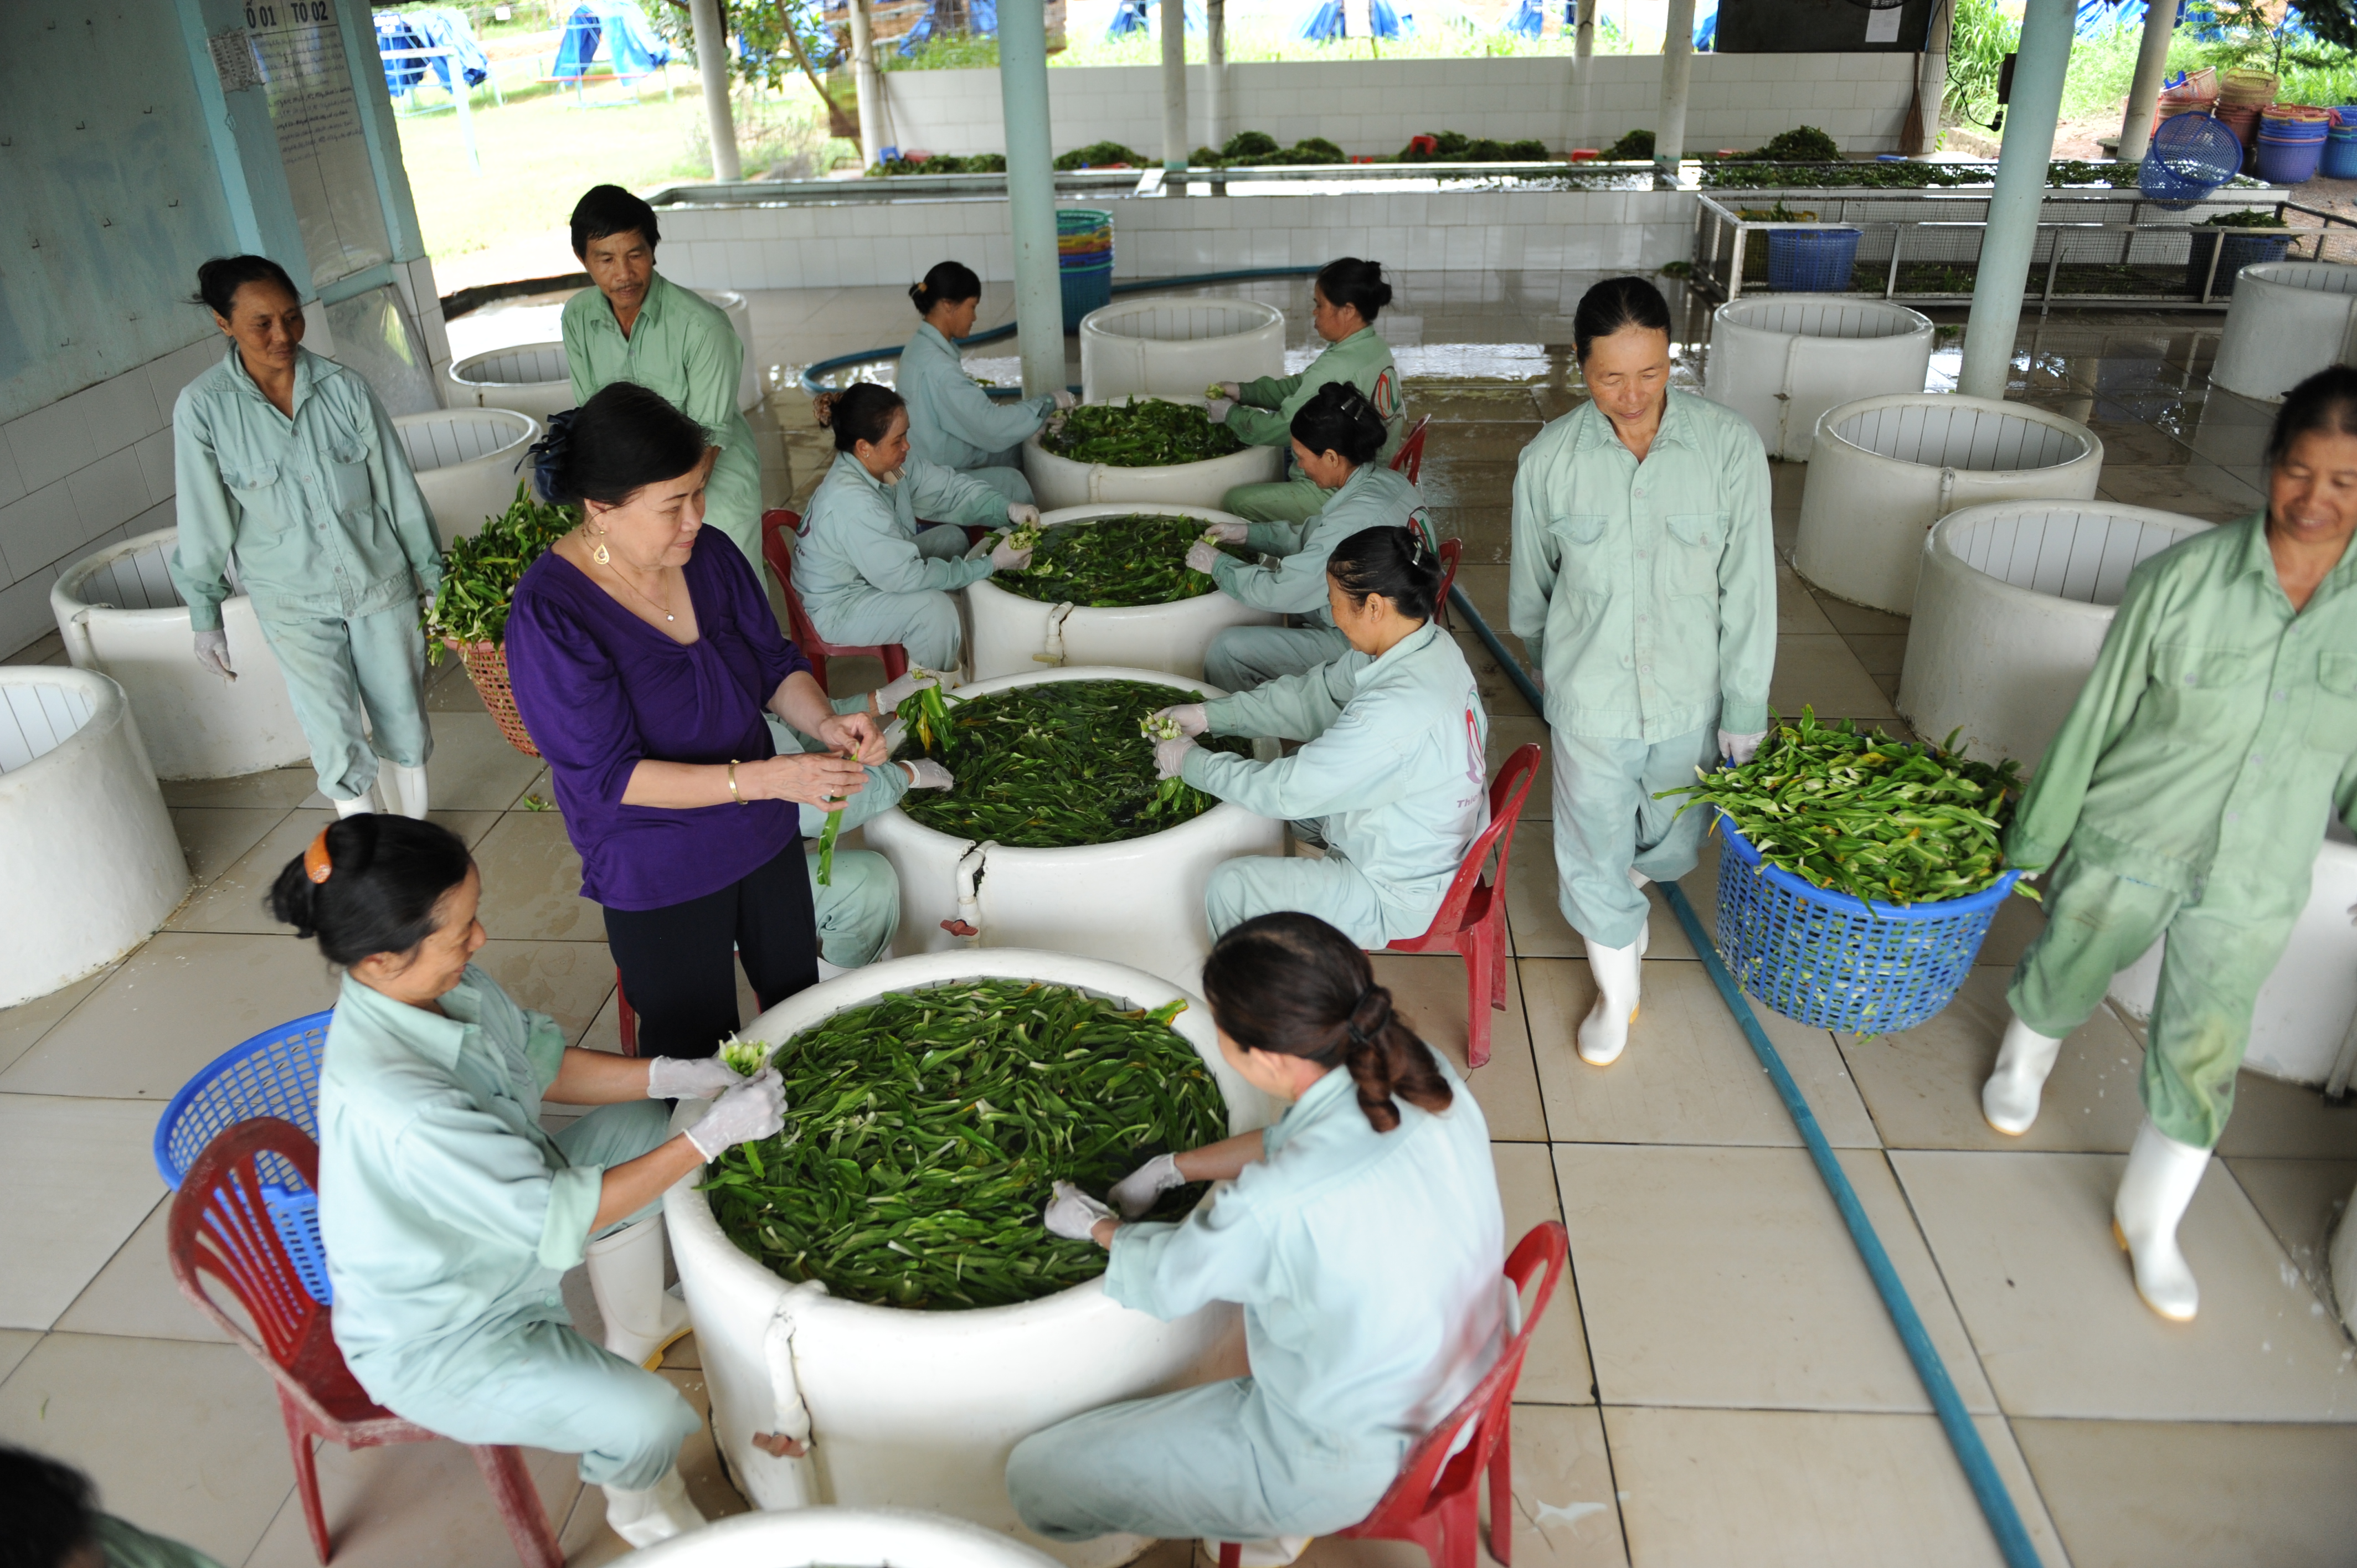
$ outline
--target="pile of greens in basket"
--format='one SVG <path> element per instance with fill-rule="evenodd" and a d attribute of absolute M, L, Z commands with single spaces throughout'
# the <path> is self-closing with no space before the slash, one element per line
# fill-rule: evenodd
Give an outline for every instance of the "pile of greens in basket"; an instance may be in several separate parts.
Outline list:
<path fill-rule="evenodd" d="M 1334 142 L 1318 135 L 1304 138 L 1289 147 L 1281 146 L 1273 136 L 1259 131 L 1246 130 L 1235 134 L 1218 150 L 1200 145 L 1189 154 L 1189 167 L 1212 168 L 1271 166 L 1302 166 L 1347 164 L 1350 156 Z"/>
<path fill-rule="evenodd" d="M 1076 462 L 1120 467 L 1157 467 L 1206 461 L 1241 451 L 1243 444 L 1222 425 L 1212 424 L 1202 408 L 1154 398 L 1131 398 L 1119 404 L 1085 404 L 1053 417 L 1041 440 L 1046 450 Z"/>
<path fill-rule="evenodd" d="M 1680 811 L 1700 806 L 1721 809 L 1768 864 L 1791 872 L 1817 886 L 1894 905 L 1931 902 L 1968 896 L 1996 884 L 2005 868 L 2000 840 L 2019 787 L 2019 763 L 1981 764 L 1953 750 L 1954 732 L 1939 746 L 1900 742 L 1878 730 L 1859 731 L 1850 720 L 1822 726 L 1807 707 L 1799 721 L 1775 722 L 1752 763 L 1700 776 L 1700 781 L 1660 797 L 1689 797 Z M 2016 889 L 2034 898 L 2035 892 L 2017 881 Z"/>
<path fill-rule="evenodd" d="M 519 483 L 515 499 L 502 515 L 489 519 L 472 537 L 457 541 L 443 555 L 443 581 L 430 610 L 423 617 L 429 661 L 439 661 L 445 637 L 465 643 L 501 644 L 514 589 L 524 570 L 580 521 L 574 510 L 533 499 L 524 483 Z"/>
<path fill-rule="evenodd" d="M 1149 1156 L 1212 1143 L 1228 1133 L 1222 1098 L 1194 1048 L 1168 1025 L 1184 1003 L 1146 1014 L 1067 987 L 1017 980 L 979 980 L 894 994 L 834 1015 L 787 1040 L 774 1057 L 790 1109 L 780 1134 L 733 1148 L 713 1163 L 705 1184 L 717 1223 L 739 1248 L 791 1281 L 821 1281 L 834 1296 L 871 1305 L 925 1309 L 1002 1306 L 1053 1294 L 1102 1273 L 1105 1254 L 1092 1242 L 1052 1237 L 1039 1218 L 1059 1179 L 1098 1194 Z M 1164 1196 L 1156 1217 L 1175 1219 L 1194 1205 L 1202 1189 L 1192 1186 Z"/>
<path fill-rule="evenodd" d="M 895 757 L 930 757 L 943 763 L 957 781 L 949 791 L 910 791 L 899 808 L 917 822 L 954 837 L 1021 848 L 1060 848 L 1130 840 L 1190 821 L 1218 801 L 1180 780 L 1157 780 L 1153 743 L 1141 733 L 1144 720 L 1159 708 L 1202 700 L 1195 690 L 1139 682 L 1091 680 L 1039 682 L 962 701 L 948 698 L 945 719 L 935 717 L 924 728 L 909 722 Z M 1232 737 L 1203 743 L 1214 748 L 1249 756 L 1249 741 Z"/>
<path fill-rule="evenodd" d="M 1551 160 L 1544 142 L 1533 137 L 1506 143 L 1491 138 L 1469 138 L 1452 130 L 1416 136 L 1395 156 L 1394 161 L 1408 163 L 1435 162 L 1543 162 Z"/>
<path fill-rule="evenodd" d="M 1033 600 L 1101 607 L 1130 607 L 1173 603 L 1200 596 L 1214 588 L 1213 578 L 1185 565 L 1186 552 L 1205 532 L 1200 520 L 1169 515 L 1141 514 L 1099 518 L 1046 529 L 1027 572 L 1001 574 L 990 580 L 995 586 Z M 1221 546 L 1224 553 L 1247 561 L 1250 557 L 1233 546 Z"/>

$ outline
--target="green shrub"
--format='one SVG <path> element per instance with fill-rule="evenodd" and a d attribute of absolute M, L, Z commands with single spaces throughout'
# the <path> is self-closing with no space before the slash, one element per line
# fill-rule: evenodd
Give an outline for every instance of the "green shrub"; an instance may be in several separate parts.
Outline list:
<path fill-rule="evenodd" d="M 1607 150 L 1606 158 L 1614 161 L 1636 161 L 1652 159 L 1655 150 L 1655 134 L 1650 130 L 1638 129 L 1626 133 Z"/>
<path fill-rule="evenodd" d="M 1059 156 L 1054 161 L 1054 167 L 1060 171 L 1070 171 L 1084 167 L 1104 167 L 1114 165 L 1126 165 L 1133 167 L 1145 167 L 1148 162 L 1141 154 L 1125 145 L 1111 141 L 1101 142 Z"/>

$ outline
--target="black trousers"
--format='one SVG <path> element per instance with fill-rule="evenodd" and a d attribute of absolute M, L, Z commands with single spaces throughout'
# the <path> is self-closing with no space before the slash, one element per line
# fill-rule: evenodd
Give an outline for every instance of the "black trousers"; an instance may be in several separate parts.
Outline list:
<path fill-rule="evenodd" d="M 807 861 L 798 837 L 772 860 L 730 886 L 700 898 L 649 910 L 604 910 L 608 943 L 627 1000 L 639 1016 L 639 1049 L 641 1056 L 712 1057 L 724 1037 L 740 1026 L 734 967 L 739 958 L 762 1011 L 816 983 L 817 938 Z"/>

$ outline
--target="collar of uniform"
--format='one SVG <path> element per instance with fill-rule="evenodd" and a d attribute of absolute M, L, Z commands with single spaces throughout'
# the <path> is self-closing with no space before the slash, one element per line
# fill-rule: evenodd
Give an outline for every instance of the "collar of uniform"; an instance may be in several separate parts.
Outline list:
<path fill-rule="evenodd" d="M 920 320 L 915 338 L 919 340 L 928 339 L 950 354 L 954 359 L 958 357 L 957 346 L 930 322 Z"/>
<path fill-rule="evenodd" d="M 479 1000 L 473 988 L 471 965 L 468 975 L 439 1001 L 448 1016 L 401 1003 L 345 974 L 337 1008 L 356 1013 L 444 1069 L 453 1069 L 462 1053 L 465 1036 L 479 1014 Z"/>
<path fill-rule="evenodd" d="M 1591 397 L 1576 413 L 1575 447 L 1587 449 L 1609 445 L 1626 449 L 1605 413 Z M 1691 445 L 1684 427 L 1688 419 L 1680 407 L 1680 395 L 1674 390 L 1666 392 L 1664 409 L 1652 446 L 1669 445 L 1684 447 Z"/>
<path fill-rule="evenodd" d="M 2239 557 L 2235 571 L 2236 575 L 2263 575 L 2272 584 L 2277 581 L 2276 568 L 2266 541 L 2266 513 L 2262 510 L 2233 525 L 2244 531 L 2244 537 L 2238 553 Z"/>
<path fill-rule="evenodd" d="M 1434 639 L 1441 635 L 1437 627 L 1428 620 L 1381 655 L 1372 660 L 1356 673 L 1355 682 L 1358 686 L 1364 686 L 1376 677 L 1378 671 L 1396 659 L 1405 659 L 1428 647 Z"/>
<path fill-rule="evenodd" d="M 1289 1137 L 1335 1112 L 1340 1100 L 1346 1095 L 1354 1095 L 1354 1081 L 1347 1069 L 1338 1066 L 1325 1074 L 1286 1110 L 1275 1125 L 1265 1132 L 1265 1140 L 1273 1147 L 1280 1147 Z"/>
<path fill-rule="evenodd" d="M 325 371 L 319 368 L 332 363 L 296 345 L 295 380 L 290 403 L 298 411 Z M 242 394 L 267 403 L 268 400 L 243 364 L 242 352 L 233 339 L 229 345 L 225 358 L 232 381 Z"/>
<path fill-rule="evenodd" d="M 872 491 L 880 495 L 887 493 L 884 482 L 866 467 L 853 452 L 837 451 L 834 467 L 852 475 Z"/>
<path fill-rule="evenodd" d="M 634 336 L 640 327 L 658 322 L 662 315 L 661 301 L 666 291 L 673 287 L 659 271 L 651 271 L 648 290 L 631 327 Z M 600 292 L 598 301 L 600 308 L 591 313 L 593 320 L 619 338 L 624 337 L 610 303 Z"/>
<path fill-rule="evenodd" d="M 1371 326 L 1366 326 L 1344 338 L 1334 343 L 1331 347 L 1338 349 L 1355 342 L 1363 338 L 1373 338 L 1377 336 L 1375 329 Z"/>

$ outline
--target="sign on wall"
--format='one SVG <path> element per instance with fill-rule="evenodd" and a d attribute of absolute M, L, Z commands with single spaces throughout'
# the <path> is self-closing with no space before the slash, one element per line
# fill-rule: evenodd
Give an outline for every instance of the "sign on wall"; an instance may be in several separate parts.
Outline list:
<path fill-rule="evenodd" d="M 245 5 L 244 49 L 223 48 L 231 33 L 210 39 L 225 94 L 245 85 L 249 68 L 264 91 L 315 287 L 391 261 L 391 244 L 333 0 L 257 0 Z"/>
<path fill-rule="evenodd" d="M 1934 0 L 1721 0 L 1714 47 L 1717 53 L 1780 53 L 1921 52 L 1926 41 Z"/>

